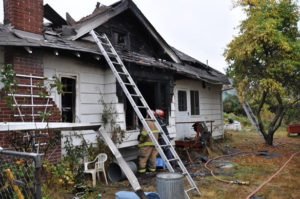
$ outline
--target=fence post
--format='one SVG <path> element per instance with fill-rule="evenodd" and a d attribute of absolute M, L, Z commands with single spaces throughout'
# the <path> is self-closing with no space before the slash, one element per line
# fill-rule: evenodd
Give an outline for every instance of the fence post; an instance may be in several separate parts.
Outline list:
<path fill-rule="evenodd" d="M 35 198 L 38 199 L 42 199 L 41 186 L 42 183 L 41 182 L 41 154 L 36 154 L 35 158 L 34 156 L 35 166 Z"/>

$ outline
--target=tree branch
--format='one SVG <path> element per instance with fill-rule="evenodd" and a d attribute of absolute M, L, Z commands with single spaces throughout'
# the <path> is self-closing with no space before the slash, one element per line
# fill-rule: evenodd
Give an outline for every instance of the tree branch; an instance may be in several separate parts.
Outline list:
<path fill-rule="evenodd" d="M 274 132 L 278 130 L 277 129 L 281 126 L 282 121 L 287 110 L 290 108 L 300 100 L 300 98 L 297 98 L 296 100 L 284 108 L 283 109 L 280 116 L 279 117 L 280 119 L 276 126 L 274 128 Z"/>
<path fill-rule="evenodd" d="M 295 101 L 291 103 L 288 107 L 289 108 L 290 108 L 300 100 L 300 98 L 296 98 L 298 99 L 295 99 Z"/>
<path fill-rule="evenodd" d="M 274 132 L 276 132 L 281 125 L 283 119 L 286 111 L 284 111 L 286 110 L 282 111 L 279 122 L 277 124 L 274 128 Z"/>
<path fill-rule="evenodd" d="M 280 120 L 279 124 L 281 124 L 281 122 L 283 118 L 284 114 L 284 110 L 281 97 L 280 94 L 277 93 L 276 96 L 276 98 L 278 102 L 278 107 L 276 111 L 276 114 L 271 123 L 269 124 L 268 133 L 273 133 L 278 129 L 280 125 L 278 127 L 278 123 L 276 126 L 276 124 L 279 118 Z"/>
<path fill-rule="evenodd" d="M 265 139 L 266 139 L 266 135 L 264 127 L 260 114 L 261 111 L 265 102 L 267 96 L 267 92 L 265 91 L 263 91 L 263 93 L 261 101 L 257 110 L 257 111 L 256 115 L 258 120 L 258 124 L 259 128 Z"/>

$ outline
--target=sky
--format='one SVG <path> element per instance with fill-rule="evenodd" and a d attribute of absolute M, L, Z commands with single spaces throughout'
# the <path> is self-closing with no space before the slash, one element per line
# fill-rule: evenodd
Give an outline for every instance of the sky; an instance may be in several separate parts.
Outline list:
<path fill-rule="evenodd" d="M 223 53 L 226 46 L 238 32 L 237 28 L 244 16 L 242 12 L 238 7 L 233 9 L 232 0 L 133 0 L 149 21 L 166 41 L 170 45 L 195 58 L 204 63 L 208 63 L 208 65 L 224 73 L 227 65 L 223 56 Z M 76 20 L 91 13 L 94 9 L 97 2 L 107 5 L 113 4 L 117 0 L 44 0 L 44 4 L 48 3 L 53 8 L 64 18 L 67 11 Z M 0 0 L 0 22 L 3 22 L 3 1 Z"/>

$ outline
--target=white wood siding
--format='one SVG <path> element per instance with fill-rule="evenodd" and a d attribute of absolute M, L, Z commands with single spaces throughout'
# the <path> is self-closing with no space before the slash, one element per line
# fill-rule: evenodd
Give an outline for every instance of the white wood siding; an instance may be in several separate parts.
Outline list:
<path fill-rule="evenodd" d="M 177 94 L 178 90 L 182 89 L 187 91 L 187 111 L 189 116 L 186 119 L 186 121 L 203 121 L 214 120 L 213 127 L 213 137 L 217 138 L 223 136 L 223 111 L 221 95 L 221 91 L 222 85 L 215 85 L 206 83 L 206 88 L 203 88 L 202 81 L 190 80 L 184 79 L 186 80 L 177 80 L 176 83 L 174 94 L 175 99 L 173 99 L 172 106 L 172 111 L 178 113 Z M 195 91 L 199 91 L 199 97 L 200 115 L 191 115 L 190 96 L 190 92 L 191 90 Z M 190 124 L 188 131 L 183 135 L 187 137 L 192 137 L 196 135 Z M 181 122 L 175 119 L 176 115 L 175 113 L 172 119 L 172 124 L 176 122 Z M 183 139 L 184 137 L 178 135 L 181 133 L 177 132 L 177 140 L 178 139 Z M 207 123 L 207 124 L 209 128 L 209 123 Z"/>
<path fill-rule="evenodd" d="M 122 129 L 126 129 L 125 124 L 124 104 L 119 103 L 116 94 L 116 81 L 110 69 L 105 70 L 100 65 L 90 64 L 75 58 L 67 58 L 63 56 L 55 56 L 50 54 L 44 55 L 44 75 L 49 78 L 55 75 L 58 77 L 66 77 L 71 76 L 76 77 L 76 122 L 80 122 L 101 123 L 103 126 L 103 130 L 110 132 L 109 126 L 104 126 L 101 119 L 103 111 L 107 107 L 112 110 L 116 125 L 119 125 Z M 137 135 L 132 138 L 133 133 L 125 135 L 124 143 L 119 147 L 126 147 L 135 145 Z M 83 134 L 85 139 L 90 143 L 94 143 L 96 140 L 96 133 L 93 131 L 75 132 L 78 134 Z M 61 111 L 61 96 L 54 91 L 51 94 L 59 108 Z M 76 136 L 72 136 L 73 142 L 75 144 L 81 144 L 81 139 L 76 138 Z M 68 135 L 73 134 L 70 132 L 64 132 L 63 135 Z M 65 139 L 61 140 L 64 144 Z"/>
<path fill-rule="evenodd" d="M 68 58 L 64 56 L 57 56 L 50 54 L 45 54 L 44 59 L 44 76 L 51 78 L 55 75 L 58 77 L 76 77 L 76 100 L 75 104 L 76 118 L 76 122 L 80 122 L 101 123 L 101 114 L 103 110 L 103 105 L 101 99 L 103 98 L 104 88 L 104 71 L 100 65 L 87 64 L 86 62 L 82 61 L 78 58 L 74 58 L 72 57 Z M 82 134 L 87 141 L 91 143 L 95 143 L 96 133 L 93 131 L 80 131 L 74 133 L 78 134 Z M 56 91 L 52 91 L 51 95 L 53 96 L 56 103 L 59 109 L 61 110 L 61 97 Z M 81 144 L 81 139 L 74 136 L 72 138 L 73 144 L 77 145 Z M 64 136 L 72 135 L 72 132 L 63 132 Z M 63 144 L 65 140 L 65 136 L 62 140 Z"/>

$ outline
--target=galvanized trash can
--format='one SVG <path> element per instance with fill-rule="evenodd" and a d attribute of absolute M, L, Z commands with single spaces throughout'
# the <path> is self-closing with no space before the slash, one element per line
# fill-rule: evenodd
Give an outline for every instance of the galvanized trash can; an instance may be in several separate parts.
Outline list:
<path fill-rule="evenodd" d="M 157 191 L 159 194 L 161 199 L 185 199 L 184 186 L 184 176 L 181 174 L 177 173 L 165 172 L 167 173 L 163 173 L 157 174 L 156 179 L 156 187 Z"/>

